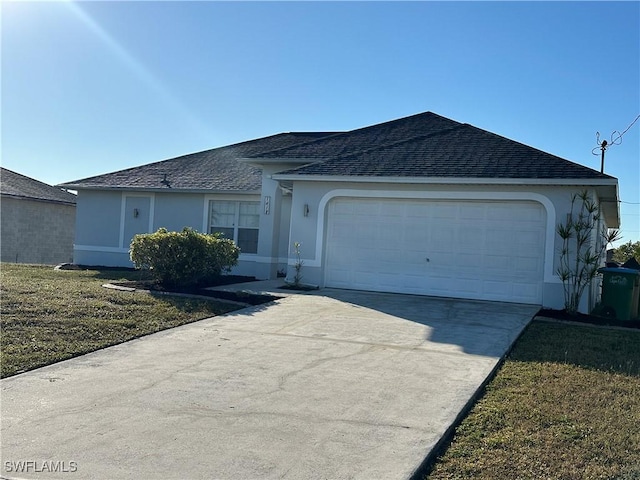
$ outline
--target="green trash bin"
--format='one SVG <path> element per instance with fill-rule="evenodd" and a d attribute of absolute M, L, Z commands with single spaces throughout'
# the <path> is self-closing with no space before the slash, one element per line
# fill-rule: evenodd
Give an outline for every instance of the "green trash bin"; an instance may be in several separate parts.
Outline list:
<path fill-rule="evenodd" d="M 605 267 L 598 270 L 603 275 L 602 292 L 602 297 L 601 301 L 604 306 L 613 309 L 617 320 L 628 321 L 636 318 L 638 313 L 638 297 L 640 286 L 640 272 L 636 270 L 627 268 L 621 268 Z"/>
<path fill-rule="evenodd" d="M 620 267 L 627 268 L 638 271 L 640 275 L 640 263 L 633 257 L 627 261 Z M 640 320 L 640 285 L 637 289 L 636 301 L 634 301 L 635 307 L 635 317 Z M 634 318 L 633 314 L 634 310 L 632 306 L 632 312 L 631 317 Z"/>

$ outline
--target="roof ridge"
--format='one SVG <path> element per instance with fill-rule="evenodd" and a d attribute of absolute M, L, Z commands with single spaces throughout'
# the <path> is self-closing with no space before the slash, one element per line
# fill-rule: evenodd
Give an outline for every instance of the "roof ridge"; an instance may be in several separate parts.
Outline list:
<path fill-rule="evenodd" d="M 258 154 L 254 154 L 246 158 L 262 158 L 263 155 L 267 154 L 271 154 L 277 152 L 308 145 L 320 142 L 325 140 L 329 138 L 333 138 L 341 136 L 349 133 L 352 131 L 342 131 L 327 136 L 311 140 L 294 145 L 286 147 L 276 148 L 278 149 L 267 150 Z"/>
<path fill-rule="evenodd" d="M 347 159 L 359 155 L 367 154 L 373 151 L 377 151 L 396 146 L 420 139 L 425 139 L 450 133 L 453 131 L 463 128 L 465 124 L 458 124 L 458 125 L 441 130 L 413 136 L 383 144 L 382 145 L 369 147 L 364 149 L 351 152 L 346 154 L 334 156 L 329 158 L 308 163 L 308 164 L 292 168 L 287 170 L 292 172 L 296 170 L 304 168 L 312 164 L 324 163 Z"/>
<path fill-rule="evenodd" d="M 321 141 L 348 133 L 350 131 L 338 131 L 336 132 L 325 132 L 328 134 L 324 136 L 285 147 L 274 149 L 264 151 L 259 154 L 253 154 L 245 158 L 261 158 L 262 155 L 271 153 L 292 148 L 296 148 Z M 307 132 L 283 132 L 282 134 L 302 135 L 307 134 L 320 134 L 324 132 L 318 131 L 309 131 Z"/>
<path fill-rule="evenodd" d="M 278 152 L 281 152 L 300 147 L 317 143 L 342 136 L 350 135 L 356 132 L 364 132 L 370 129 L 379 128 L 385 125 L 422 116 L 431 116 L 439 118 L 462 125 L 458 122 L 430 111 L 423 112 L 398 118 L 391 120 L 346 131 L 336 133 L 336 134 L 290 146 L 266 151 L 252 155 L 246 158 L 261 158 L 262 155 L 271 155 Z"/>
<path fill-rule="evenodd" d="M 279 172 L 284 175 L 360 175 L 363 171 L 373 176 L 395 175 L 404 176 L 409 172 L 418 176 L 466 176 L 471 171 L 479 178 L 586 178 L 608 180 L 615 178 L 589 167 L 469 124 L 456 122 L 454 126 L 435 131 L 417 134 L 398 140 L 323 159 Z"/>
<path fill-rule="evenodd" d="M 370 153 L 369 152 L 399 145 L 420 139 L 424 139 L 446 134 L 464 127 L 464 124 L 459 124 L 455 126 L 446 128 L 438 131 L 421 134 L 416 135 L 399 140 L 392 141 L 384 144 L 370 147 L 364 149 L 333 157 L 323 161 L 330 161 L 342 158 L 346 158 L 360 154 Z"/>

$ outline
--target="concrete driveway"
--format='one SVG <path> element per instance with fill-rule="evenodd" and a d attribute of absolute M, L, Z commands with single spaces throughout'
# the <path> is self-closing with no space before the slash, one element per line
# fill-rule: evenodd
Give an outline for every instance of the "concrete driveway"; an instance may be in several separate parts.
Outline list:
<path fill-rule="evenodd" d="M 74 359 L 2 380 L 2 476 L 9 478 L 117 479 L 250 479 L 273 478 L 296 479 L 404 479 L 413 474 L 538 309 L 534 306 L 367 293 L 326 289 L 310 295 L 294 295 L 266 305 L 251 308 L 166 331 Z"/>

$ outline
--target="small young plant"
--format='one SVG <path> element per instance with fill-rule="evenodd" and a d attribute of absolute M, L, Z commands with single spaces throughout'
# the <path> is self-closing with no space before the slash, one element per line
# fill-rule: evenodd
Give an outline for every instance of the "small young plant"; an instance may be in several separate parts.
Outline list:
<path fill-rule="evenodd" d="M 296 288 L 301 286 L 302 275 L 301 272 L 304 262 L 301 258 L 301 242 L 294 242 L 293 247 L 294 245 L 294 253 L 295 257 L 294 270 L 295 272 L 293 280 L 293 284 Z"/>
<path fill-rule="evenodd" d="M 571 209 L 566 222 L 557 225 L 557 232 L 562 241 L 562 247 L 560 253 L 560 266 L 556 271 L 562 281 L 564 289 L 565 310 L 569 313 L 577 313 L 584 289 L 591 284 L 597 273 L 608 245 L 621 237 L 618 230 L 606 229 L 601 223 L 601 214 L 599 206 L 589 195 L 586 190 L 571 196 Z"/>

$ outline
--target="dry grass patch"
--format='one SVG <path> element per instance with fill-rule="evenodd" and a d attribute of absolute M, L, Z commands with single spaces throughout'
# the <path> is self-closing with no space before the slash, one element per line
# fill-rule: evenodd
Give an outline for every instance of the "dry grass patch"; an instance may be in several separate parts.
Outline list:
<path fill-rule="evenodd" d="M 535 321 L 529 326 L 496 376 L 488 385 L 485 393 L 456 431 L 452 444 L 438 460 L 427 478 L 432 479 L 640 479 L 640 332 L 567 325 Z"/>
<path fill-rule="evenodd" d="M 237 306 L 217 301 L 166 296 L 156 296 L 141 292 L 125 292 L 102 288 L 103 283 L 140 279 L 140 272 L 110 270 L 55 271 L 49 266 L 2 264 L 0 275 L 1 302 L 0 307 L 2 334 L 0 340 L 0 376 L 4 377 L 53 363 L 145 335 L 191 322 L 235 310 Z"/>

